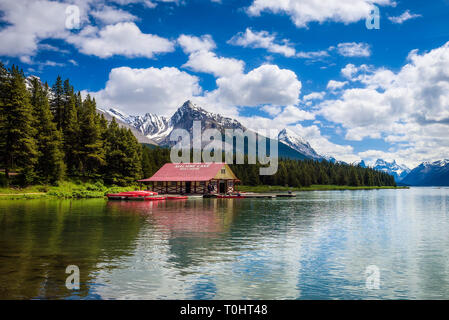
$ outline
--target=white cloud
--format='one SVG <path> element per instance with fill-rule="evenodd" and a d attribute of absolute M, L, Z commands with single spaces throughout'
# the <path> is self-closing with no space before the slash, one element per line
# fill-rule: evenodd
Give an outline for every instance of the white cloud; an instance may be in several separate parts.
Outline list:
<path fill-rule="evenodd" d="M 407 10 L 399 16 L 393 17 L 389 17 L 388 19 L 393 23 L 397 24 L 401 24 L 408 20 L 413 19 L 420 17 L 422 17 L 422 15 L 418 14 L 411 14 L 409 10 Z"/>
<path fill-rule="evenodd" d="M 230 76 L 218 78 L 216 81 L 218 88 L 207 95 L 209 101 L 227 105 L 242 106 L 276 105 L 277 106 L 294 105 L 298 104 L 300 91 L 302 85 L 293 71 L 285 69 L 280 69 L 277 65 L 265 64 L 246 73 L 234 74 Z"/>
<path fill-rule="evenodd" d="M 102 22 L 106 24 L 114 24 L 119 22 L 132 21 L 137 20 L 137 17 L 128 12 L 121 9 L 117 9 L 110 6 L 105 5 L 101 7 L 94 10 L 90 13 L 93 17 Z"/>
<path fill-rule="evenodd" d="M 339 160 L 345 161 L 351 163 L 359 160 L 359 156 L 355 155 L 354 152 L 353 147 L 348 145 L 341 145 L 333 143 L 329 141 L 328 137 L 322 136 L 321 132 L 318 126 L 314 125 L 310 126 L 304 126 L 300 124 L 295 125 L 290 127 L 289 128 L 309 142 L 312 147 L 318 154 L 325 155 L 329 155 L 334 157 Z"/>
<path fill-rule="evenodd" d="M 283 108 L 278 107 L 274 108 L 270 107 L 273 113 L 271 114 L 272 118 L 270 118 L 259 116 L 255 116 L 247 117 L 239 116 L 238 120 L 242 123 L 248 128 L 253 130 L 264 129 L 274 129 L 281 130 L 288 126 L 292 126 L 297 124 L 299 122 L 306 120 L 314 120 L 315 116 L 311 113 L 305 111 L 295 106 L 287 106 Z M 266 110 L 267 106 L 262 108 Z M 273 111 L 279 111 L 276 113 Z"/>
<path fill-rule="evenodd" d="M 347 57 L 369 57 L 371 54 L 370 46 L 369 45 L 365 43 L 360 43 L 352 42 L 350 43 L 342 43 L 338 44 L 337 48 L 337 52 L 341 55 Z"/>
<path fill-rule="evenodd" d="M 0 30 L 0 55 L 22 57 L 22 61 L 30 61 L 30 57 L 36 54 L 38 47 L 38 43 L 41 39 L 50 38 L 64 38 L 67 33 L 65 26 L 65 21 L 66 17 L 65 12 L 67 4 L 60 3 L 52 1 L 41 1 L 21 0 L 23 1 L 2 0 L 0 3 L 0 10 L 3 14 L 0 18 L 7 25 Z"/>
<path fill-rule="evenodd" d="M 188 61 L 182 66 L 194 71 L 209 73 L 217 77 L 216 81 L 217 89 L 206 93 L 202 100 L 196 100 L 202 103 L 219 108 L 226 109 L 226 107 L 245 106 L 256 107 L 254 106 L 268 105 L 279 106 L 294 105 L 299 102 L 299 96 L 302 85 L 293 71 L 286 69 L 281 69 L 277 65 L 269 64 L 265 64 L 246 73 L 244 71 L 244 62 L 236 59 L 217 56 L 212 50 L 216 47 L 211 37 L 207 35 L 200 37 L 183 35 L 178 38 L 178 42 L 184 50 L 189 56 Z"/>
<path fill-rule="evenodd" d="M 86 27 L 78 34 L 68 36 L 67 42 L 74 44 L 83 54 L 94 55 L 104 59 L 115 55 L 120 55 L 128 57 L 142 57 L 153 58 L 155 54 L 170 52 L 174 51 L 174 43 L 166 39 L 155 35 L 142 33 L 138 27 L 132 22 L 124 22 L 113 25 L 109 25 L 100 30 L 95 27 Z"/>
<path fill-rule="evenodd" d="M 271 116 L 275 116 L 279 114 L 282 110 L 283 109 L 279 106 L 275 106 L 267 105 L 265 107 L 264 105 L 261 109 L 266 112 Z"/>
<path fill-rule="evenodd" d="M 312 51 L 306 52 L 302 51 L 297 53 L 296 56 L 296 57 L 306 59 L 318 60 L 329 56 L 329 53 L 325 50 L 322 50 L 318 51 Z"/>
<path fill-rule="evenodd" d="M 248 14 L 252 16 L 258 16 L 263 12 L 270 12 L 276 14 L 286 14 L 290 16 L 294 24 L 298 27 L 306 27 L 311 22 L 317 22 L 322 23 L 328 21 L 351 23 L 365 19 L 369 14 L 373 4 L 385 6 L 393 5 L 395 1 L 389 0 L 281 0 L 254 0 L 247 10 Z"/>
<path fill-rule="evenodd" d="M 445 158 L 449 152 L 449 141 L 447 134 L 449 123 L 449 42 L 443 46 L 421 54 L 414 50 L 408 55 L 408 63 L 397 73 L 384 68 L 376 69 L 367 66 L 359 67 L 348 65 L 341 71 L 354 82 L 358 82 L 364 87 L 345 89 L 338 99 L 325 101 L 319 105 L 319 114 L 323 115 L 327 120 L 341 124 L 346 130 L 346 138 L 352 140 L 361 140 L 367 137 L 384 139 L 394 145 L 389 152 L 401 162 L 412 166 L 420 161 Z"/>
<path fill-rule="evenodd" d="M 142 33 L 136 25 L 128 21 L 137 20 L 135 16 L 123 10 L 104 5 L 103 3 L 90 0 L 68 0 L 59 2 L 43 0 L 38 1 L 28 0 L 17 1 L 13 0 L 2 0 L 0 4 L 0 18 L 6 25 L 0 31 L 0 55 L 18 57 L 25 63 L 33 63 L 31 57 L 35 56 L 38 50 L 48 50 L 50 46 L 39 44 L 43 39 L 61 39 L 73 44 L 84 53 L 104 58 L 114 55 L 123 55 L 129 57 L 152 57 L 158 53 L 170 52 L 174 50 L 173 42 L 155 35 Z M 66 9 L 73 4 L 77 5 L 80 11 L 81 31 L 66 29 Z M 89 15 L 107 24 L 102 30 L 89 24 Z M 121 4 L 137 3 L 143 1 L 127 1 L 115 1 Z M 114 25 L 109 23 L 121 22 Z"/>
<path fill-rule="evenodd" d="M 330 89 L 331 91 L 335 91 L 342 88 L 349 83 L 346 81 L 342 82 L 340 81 L 330 80 L 327 85 L 327 89 Z"/>
<path fill-rule="evenodd" d="M 229 40 L 228 43 L 240 46 L 254 48 L 262 48 L 267 50 L 268 52 L 273 53 L 281 54 L 287 57 L 294 57 L 304 59 L 317 60 L 321 60 L 326 57 L 330 57 L 327 50 L 311 51 L 301 51 L 297 52 L 288 39 L 276 40 L 276 35 L 265 31 L 253 31 L 248 27 L 245 32 L 240 32 Z"/>
<path fill-rule="evenodd" d="M 189 54 L 189 61 L 183 65 L 183 67 L 198 72 L 210 73 L 217 77 L 229 76 L 242 73 L 244 68 L 244 62 L 236 59 L 230 58 L 218 57 L 214 52 L 210 51 L 216 47 L 215 43 L 210 35 L 199 37 L 185 35 L 181 35 L 178 39 L 178 42 L 185 53 Z"/>
<path fill-rule="evenodd" d="M 325 96 L 325 92 L 314 92 L 304 96 L 303 99 L 305 101 L 318 100 L 322 100 L 324 97 Z"/>
<path fill-rule="evenodd" d="M 187 35 L 182 35 L 178 37 L 178 42 L 182 48 L 185 53 L 192 53 L 200 51 L 210 51 L 216 48 L 216 44 L 215 43 L 210 35 L 204 35 L 200 37 L 191 36 Z"/>
<path fill-rule="evenodd" d="M 288 40 L 284 39 L 280 41 L 276 41 L 276 35 L 270 33 L 266 31 L 253 31 L 248 27 L 245 32 L 239 33 L 229 40 L 228 43 L 235 45 L 246 47 L 257 48 L 262 48 L 272 53 L 276 53 L 281 54 L 287 57 L 293 57 L 296 53 L 295 49 L 290 45 Z M 277 43 L 280 42 L 281 44 Z"/>
<path fill-rule="evenodd" d="M 230 58 L 218 57 L 214 52 L 206 51 L 197 51 L 199 52 L 194 52 L 189 55 L 189 60 L 182 67 L 198 72 L 210 73 L 217 77 L 230 76 L 242 73 L 244 68 L 244 62 L 236 59 Z"/>
<path fill-rule="evenodd" d="M 103 108 L 116 107 L 131 114 L 137 114 L 152 113 L 170 115 L 185 101 L 201 94 L 201 89 L 199 85 L 199 79 L 196 77 L 172 67 L 139 69 L 134 69 L 127 67 L 113 68 L 109 74 L 109 78 L 104 89 L 91 93 L 97 100 L 98 106 Z"/>

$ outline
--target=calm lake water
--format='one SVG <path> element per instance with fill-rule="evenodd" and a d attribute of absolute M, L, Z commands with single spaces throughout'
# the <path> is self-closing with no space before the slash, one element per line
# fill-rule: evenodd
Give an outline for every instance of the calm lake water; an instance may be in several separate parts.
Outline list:
<path fill-rule="evenodd" d="M 225 299 L 449 299 L 449 188 L 413 188 L 408 190 L 343 191 L 301 192 L 296 199 L 263 200 L 257 199 L 196 200 L 161 202 L 109 202 L 102 200 L 0 200 L 0 299 Z M 78 291 L 70 291 L 65 286 L 67 265 L 78 265 L 82 282 Z M 379 271 L 379 289 L 367 288 L 367 266 L 376 266 Z"/>

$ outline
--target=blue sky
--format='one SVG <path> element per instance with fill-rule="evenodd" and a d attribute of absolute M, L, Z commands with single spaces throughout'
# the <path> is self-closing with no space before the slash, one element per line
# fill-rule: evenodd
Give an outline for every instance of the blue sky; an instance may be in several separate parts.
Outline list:
<path fill-rule="evenodd" d="M 70 79 L 77 89 L 95 96 L 101 108 L 115 107 L 129 114 L 143 114 L 147 112 L 170 116 L 183 101 L 190 99 L 207 110 L 236 118 L 252 129 L 287 127 L 310 142 L 317 151 L 347 161 L 386 159 L 413 166 L 421 162 L 447 158 L 449 141 L 446 134 L 449 122 L 449 42 L 449 0 L 419 1 L 367 0 L 295 0 L 288 1 L 260 0 L 237 1 L 233 0 L 186 0 L 182 1 L 132 0 L 98 1 L 87 0 L 57 1 L 3 0 L 0 4 L 0 59 L 8 66 L 19 64 L 27 74 L 33 74 L 52 84 L 57 75 Z M 368 29 L 365 24 L 374 4 L 380 11 L 380 29 Z"/>

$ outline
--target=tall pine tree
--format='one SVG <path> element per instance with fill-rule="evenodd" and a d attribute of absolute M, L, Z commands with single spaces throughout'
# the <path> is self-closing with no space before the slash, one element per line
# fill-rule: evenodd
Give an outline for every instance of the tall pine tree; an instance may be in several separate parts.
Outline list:
<path fill-rule="evenodd" d="M 36 143 L 34 138 L 36 130 L 33 125 L 32 109 L 30 103 L 29 93 L 26 88 L 23 72 L 13 65 L 4 79 L 2 79 L 1 87 L 2 95 L 0 122 L 0 133 L 2 140 L 0 153 L 2 154 L 2 166 L 5 171 L 6 183 L 9 184 L 9 174 L 11 170 L 16 169 L 21 173 L 21 178 L 23 183 L 30 183 L 35 180 L 34 167 L 37 161 L 37 156 Z"/>
<path fill-rule="evenodd" d="M 62 179 L 65 173 L 64 155 L 62 151 L 62 135 L 61 131 L 57 130 L 56 125 L 53 121 L 53 117 L 50 108 L 48 100 L 48 86 L 43 87 L 40 81 L 35 76 L 31 81 L 31 104 L 33 108 L 34 122 L 35 129 L 37 129 L 35 138 L 37 143 L 38 159 L 35 167 L 37 176 L 39 182 L 50 183 L 54 183 Z"/>

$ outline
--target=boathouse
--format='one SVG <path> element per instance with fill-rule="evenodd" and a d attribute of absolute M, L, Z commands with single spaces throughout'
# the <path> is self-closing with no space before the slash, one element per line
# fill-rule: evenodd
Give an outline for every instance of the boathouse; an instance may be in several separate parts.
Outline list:
<path fill-rule="evenodd" d="M 226 163 L 167 163 L 150 178 L 138 181 L 148 185 L 148 190 L 154 191 L 163 194 L 205 194 L 210 193 L 214 194 L 219 193 L 224 194 L 236 191 L 236 184 L 240 182 L 230 168 Z"/>

